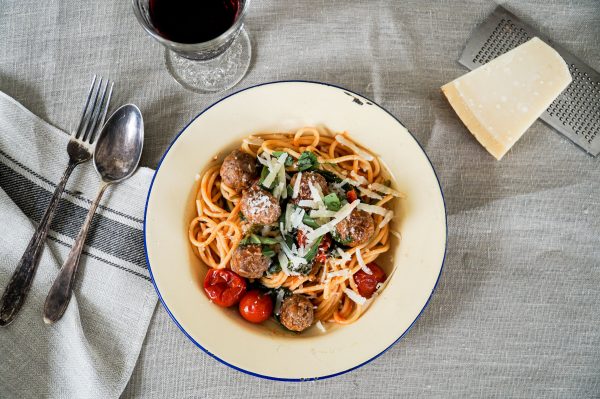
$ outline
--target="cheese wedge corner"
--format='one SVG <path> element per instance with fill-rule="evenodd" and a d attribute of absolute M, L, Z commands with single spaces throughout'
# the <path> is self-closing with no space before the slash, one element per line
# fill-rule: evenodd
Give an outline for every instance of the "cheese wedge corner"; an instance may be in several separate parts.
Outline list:
<path fill-rule="evenodd" d="M 452 107 L 468 129 L 475 137 L 496 159 L 500 160 L 533 123 L 551 104 L 572 80 L 567 64 L 557 52 L 539 38 L 535 37 L 510 51 L 445 85 L 441 89 Z"/>

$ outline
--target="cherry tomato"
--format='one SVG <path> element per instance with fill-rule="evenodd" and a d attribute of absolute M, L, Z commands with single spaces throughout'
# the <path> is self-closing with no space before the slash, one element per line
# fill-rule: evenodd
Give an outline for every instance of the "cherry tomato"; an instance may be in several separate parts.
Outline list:
<path fill-rule="evenodd" d="M 377 284 L 385 281 L 387 277 L 385 273 L 378 265 L 373 262 L 366 265 L 371 270 L 372 274 L 368 274 L 364 271 L 360 270 L 354 274 L 354 281 L 356 282 L 360 295 L 366 298 L 371 298 L 373 294 L 377 289 Z"/>
<path fill-rule="evenodd" d="M 316 262 L 320 263 L 324 263 L 326 261 L 327 253 L 328 250 L 331 245 L 331 239 L 328 233 L 327 235 L 325 235 L 320 244 L 318 248 L 317 254 L 315 258 Z"/>
<path fill-rule="evenodd" d="M 204 290 L 209 299 L 216 304 L 223 307 L 229 307 L 235 305 L 240 299 L 246 291 L 246 281 L 241 277 L 232 271 L 225 269 L 210 269 L 207 274 L 204 281 Z"/>
<path fill-rule="evenodd" d="M 269 318 L 273 311 L 273 301 L 270 295 L 257 290 L 253 290 L 246 293 L 242 298 L 239 304 L 239 311 L 243 318 L 252 323 L 261 323 Z"/>
<path fill-rule="evenodd" d="M 352 189 L 348 191 L 347 191 L 346 195 L 348 203 L 353 203 L 358 197 L 356 191 L 357 190 Z"/>
<path fill-rule="evenodd" d="M 306 244 L 306 237 L 305 233 L 301 230 L 297 230 L 296 240 L 299 247 L 304 247 Z"/>

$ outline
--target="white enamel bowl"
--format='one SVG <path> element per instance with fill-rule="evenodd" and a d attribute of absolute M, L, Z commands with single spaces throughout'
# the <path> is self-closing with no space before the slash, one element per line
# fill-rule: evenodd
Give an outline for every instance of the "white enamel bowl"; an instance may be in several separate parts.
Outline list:
<path fill-rule="evenodd" d="M 435 288 L 443 266 L 446 244 L 446 217 L 443 196 L 431 163 L 412 135 L 389 113 L 367 99 L 344 89 L 319 83 L 290 81 L 264 84 L 240 91 L 216 103 L 197 116 L 177 137 L 165 154 L 154 177 L 148 197 L 145 221 L 145 241 L 147 258 L 153 281 L 162 303 L 182 332 L 209 355 L 234 368 L 260 377 L 285 380 L 301 380 L 331 377 L 359 367 L 381 354 L 404 335 L 425 308 Z M 329 328 L 325 334 L 314 327 L 300 335 L 285 332 L 273 322 L 254 326 L 240 318 L 235 308 L 223 309 L 209 302 L 202 289 L 202 282 L 207 268 L 194 255 L 187 238 L 188 223 L 194 216 L 194 194 L 198 183 L 195 178 L 215 155 L 222 156 L 246 136 L 261 131 L 286 131 L 309 125 L 323 125 L 334 131 L 348 131 L 352 137 L 380 156 L 393 175 L 398 189 L 406 194 L 408 198 L 399 201 L 393 226 L 402 236 L 401 242 L 392 236 L 393 245 L 388 254 L 377 261 L 391 274 L 387 286 L 365 314 L 352 325 Z"/>

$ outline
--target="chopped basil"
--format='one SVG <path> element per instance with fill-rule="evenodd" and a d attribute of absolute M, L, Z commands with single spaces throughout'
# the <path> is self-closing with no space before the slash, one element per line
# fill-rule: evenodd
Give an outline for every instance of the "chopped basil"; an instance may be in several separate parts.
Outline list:
<path fill-rule="evenodd" d="M 267 257 L 271 258 L 275 256 L 275 251 L 269 247 L 263 246 L 262 249 L 262 254 Z"/>
<path fill-rule="evenodd" d="M 251 234 L 249 237 L 249 243 L 252 244 L 261 244 L 261 241 L 259 237 L 255 234 Z"/>
<path fill-rule="evenodd" d="M 257 237 L 261 244 L 266 245 L 272 245 L 277 244 L 280 242 L 274 238 L 270 237 L 267 237 L 259 236 Z"/>
<path fill-rule="evenodd" d="M 330 193 L 323 198 L 323 201 L 327 209 L 331 211 L 337 211 L 341 208 L 341 204 L 340 200 L 336 194 L 334 193 Z"/>
<path fill-rule="evenodd" d="M 302 222 L 306 225 L 314 229 L 316 229 L 320 227 L 320 225 L 316 223 L 316 221 L 307 214 L 305 213 L 303 217 Z"/>
<path fill-rule="evenodd" d="M 299 171 L 305 171 L 314 169 L 319 165 L 317 157 L 313 152 L 309 151 L 304 151 L 299 158 L 297 163 L 297 167 Z"/>
<path fill-rule="evenodd" d="M 293 157 L 288 154 L 287 152 L 281 151 L 274 151 L 271 155 L 277 158 L 279 158 L 282 154 L 286 153 L 287 155 L 284 164 L 287 167 L 292 166 L 293 162 Z"/>
<path fill-rule="evenodd" d="M 312 261 L 315 257 L 318 251 L 319 246 L 324 236 L 320 236 L 315 242 L 308 252 L 306 253 L 305 258 L 308 263 L 311 263 Z"/>
<path fill-rule="evenodd" d="M 325 178 L 327 182 L 332 183 L 339 183 L 343 180 L 340 178 L 334 173 L 327 170 L 318 170 L 315 172 L 320 174 Z"/>
<path fill-rule="evenodd" d="M 333 229 L 335 230 L 331 231 L 331 236 L 333 240 L 340 244 L 344 245 L 344 246 L 349 244 L 352 241 L 351 238 L 343 239 L 342 238 L 337 231 L 337 230 Z"/>
<path fill-rule="evenodd" d="M 265 186 L 263 183 L 265 179 L 269 173 L 269 169 L 265 166 L 263 165 L 260 176 L 259 180 L 259 184 L 264 188 L 268 190 L 272 189 L 270 188 L 272 187 Z M 275 186 L 275 180 L 272 185 Z"/>
<path fill-rule="evenodd" d="M 288 197 L 290 197 L 291 198 L 293 194 L 293 188 L 289 183 L 287 186 L 287 193 Z"/>

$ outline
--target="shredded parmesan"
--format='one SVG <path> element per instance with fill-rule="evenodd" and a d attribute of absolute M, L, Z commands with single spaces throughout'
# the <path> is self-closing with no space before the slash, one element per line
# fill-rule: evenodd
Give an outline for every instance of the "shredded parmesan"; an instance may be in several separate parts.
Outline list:
<path fill-rule="evenodd" d="M 359 305 L 364 305 L 367 300 L 363 297 L 352 290 L 346 287 L 343 291 L 350 299 Z"/>
<path fill-rule="evenodd" d="M 345 205 L 338 211 L 333 219 L 327 223 L 321 226 L 317 229 L 307 234 L 307 238 L 310 240 L 317 238 L 333 230 L 334 227 L 342 220 L 351 214 L 352 211 L 359 205 L 360 201 L 358 199 L 353 202 Z"/>
<path fill-rule="evenodd" d="M 373 183 L 369 185 L 369 189 L 370 188 L 381 193 L 386 194 L 392 195 L 396 197 L 402 198 L 406 198 L 404 194 L 398 191 L 379 183 Z"/>
<path fill-rule="evenodd" d="M 359 184 L 364 185 L 362 184 L 367 185 L 368 183 L 368 181 L 364 176 L 360 175 L 353 170 L 350 173 L 350 174 Z"/>
<path fill-rule="evenodd" d="M 356 252 L 356 256 L 358 263 L 361 267 L 361 268 L 366 274 L 370 275 L 374 274 L 373 273 L 370 268 L 368 268 L 362 257 L 361 251 L 360 248 L 357 248 Z"/>
<path fill-rule="evenodd" d="M 298 205 L 302 207 L 306 207 L 316 209 L 318 208 L 318 204 L 314 201 L 310 200 L 300 200 L 298 203 Z"/>
<path fill-rule="evenodd" d="M 268 174 L 264 179 L 262 184 L 266 187 L 270 187 L 279 173 L 280 169 L 284 168 L 284 164 L 288 154 L 284 152 L 279 158 L 277 158 L 275 162 L 272 162 L 272 166 L 269 170 Z"/>
<path fill-rule="evenodd" d="M 390 222 L 394 215 L 394 212 L 392 211 L 388 211 L 378 226 L 379 228 L 383 228 L 386 224 Z"/>
<path fill-rule="evenodd" d="M 298 195 L 300 190 L 300 185 L 302 176 L 302 172 L 298 172 L 297 176 L 296 174 L 296 179 L 294 183 L 292 198 L 294 199 L 297 198 Z"/>
<path fill-rule="evenodd" d="M 358 205 L 358 209 L 371 213 L 380 214 L 378 215 L 385 216 L 389 211 L 385 208 L 380 206 L 361 203 L 361 204 Z"/>
<path fill-rule="evenodd" d="M 325 333 L 327 331 L 323 324 L 322 324 L 320 320 L 315 323 L 315 324 L 318 329 L 322 332 Z"/>
<path fill-rule="evenodd" d="M 379 200 L 383 199 L 383 197 L 373 191 L 362 187 L 358 187 L 358 189 L 360 192 L 362 194 L 370 198 Z"/>
<path fill-rule="evenodd" d="M 361 149 L 347 139 L 342 135 L 336 135 L 335 138 L 338 142 L 351 149 L 358 155 L 368 161 L 371 161 L 375 159 L 372 155 Z"/>
<path fill-rule="evenodd" d="M 292 212 L 290 219 L 291 225 L 294 228 L 298 228 L 302 222 L 303 216 L 304 218 L 305 213 L 304 209 L 303 209 L 299 207 Z"/>
<path fill-rule="evenodd" d="M 313 200 L 317 203 L 321 203 L 323 202 L 322 197 L 320 190 L 321 189 L 318 189 L 309 181 L 308 185 L 311 192 L 311 196 Z"/>
<path fill-rule="evenodd" d="M 277 293 L 275 306 L 274 309 L 274 313 L 275 315 L 279 315 L 284 295 L 284 292 L 281 288 Z"/>
<path fill-rule="evenodd" d="M 285 254 L 281 251 L 278 253 L 278 257 L 279 263 L 284 274 L 288 276 L 291 274 L 288 268 L 288 259 Z"/>
<path fill-rule="evenodd" d="M 312 210 L 310 213 L 310 217 L 315 218 L 320 218 L 324 217 L 331 218 L 335 217 L 335 216 L 337 212 L 333 211 L 330 211 L 324 208 L 320 208 L 316 210 Z"/>
<path fill-rule="evenodd" d="M 338 246 L 337 251 L 339 255 L 340 255 L 341 259 L 347 262 L 351 260 L 351 255 L 340 248 Z"/>
<path fill-rule="evenodd" d="M 293 205 L 289 202 L 286 207 L 285 215 L 284 220 L 284 226 L 282 230 L 282 233 L 291 231 L 292 227 L 291 222 L 292 212 L 293 214 L 294 209 Z"/>
<path fill-rule="evenodd" d="M 339 270 L 327 273 L 327 278 L 329 279 L 335 277 L 348 277 L 350 273 L 350 270 L 348 269 L 341 269 L 343 270 Z"/>
<path fill-rule="evenodd" d="M 398 232 L 390 229 L 389 232 L 399 240 L 403 239 L 402 238 L 401 234 Z"/>

